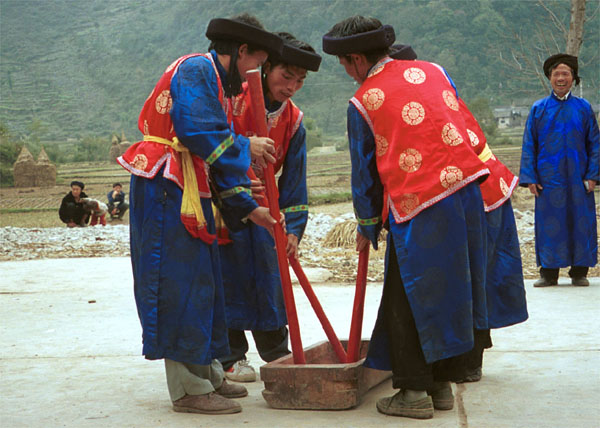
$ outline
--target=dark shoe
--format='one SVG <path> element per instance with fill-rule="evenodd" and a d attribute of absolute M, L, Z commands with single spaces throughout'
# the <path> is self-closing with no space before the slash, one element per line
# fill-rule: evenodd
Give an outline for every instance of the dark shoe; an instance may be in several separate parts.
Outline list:
<path fill-rule="evenodd" d="M 575 286 L 589 286 L 589 280 L 585 277 L 580 277 L 576 278 L 572 278 L 571 281 L 572 285 Z"/>
<path fill-rule="evenodd" d="M 388 415 L 405 417 L 417 419 L 429 419 L 433 417 L 434 413 L 434 409 L 432 399 L 430 396 L 415 401 L 409 402 L 404 402 L 402 390 L 400 391 L 393 396 L 379 399 L 376 404 L 377 410 L 382 413 Z"/>
<path fill-rule="evenodd" d="M 558 284 L 557 280 L 549 280 L 545 278 L 540 278 L 532 285 L 535 287 L 543 287 L 554 286 Z"/>
<path fill-rule="evenodd" d="M 224 378 L 223 383 L 215 392 L 220 395 L 227 398 L 239 398 L 244 397 L 248 395 L 248 391 L 244 386 L 236 384 L 232 384 L 228 383 Z"/>
<path fill-rule="evenodd" d="M 458 384 L 460 383 L 471 382 L 477 382 L 481 380 L 482 374 L 482 368 L 480 367 L 473 370 L 468 370 L 466 375 L 464 379 L 455 382 Z"/>
<path fill-rule="evenodd" d="M 173 402 L 173 410 L 176 412 L 209 414 L 227 414 L 238 413 L 242 411 L 241 405 L 235 401 L 234 401 L 212 392 L 211 393 L 200 395 L 187 395 Z"/>
<path fill-rule="evenodd" d="M 428 390 L 427 393 L 432 399 L 434 409 L 441 410 L 452 410 L 454 403 L 454 397 L 451 386 L 449 382 L 444 382 L 444 384 L 441 388 L 434 390 Z"/>

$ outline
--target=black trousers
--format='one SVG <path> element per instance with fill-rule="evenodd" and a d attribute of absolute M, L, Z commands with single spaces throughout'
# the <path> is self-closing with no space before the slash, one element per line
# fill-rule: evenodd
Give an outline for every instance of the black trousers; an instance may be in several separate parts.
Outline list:
<path fill-rule="evenodd" d="M 394 388 L 416 390 L 421 391 L 433 389 L 434 382 L 459 381 L 467 375 L 467 359 L 468 353 L 442 360 L 429 364 L 425 361 L 413 315 L 407 298 L 398 267 L 393 240 L 390 240 L 389 248 L 390 254 L 388 269 L 388 274 L 384 283 L 382 302 L 384 309 L 385 324 L 390 343 L 390 357 L 392 364 L 392 379 Z"/>
<path fill-rule="evenodd" d="M 545 279 L 549 281 L 553 281 L 554 282 L 558 280 L 559 274 L 559 268 L 548 268 L 540 267 L 540 276 Z M 589 267 L 583 266 L 572 266 L 567 274 L 572 278 L 579 278 L 586 277 L 589 269 Z"/>
<path fill-rule="evenodd" d="M 474 347 L 471 351 L 467 353 L 466 361 L 467 365 L 467 369 L 471 372 L 477 369 L 482 367 L 483 357 L 484 350 L 492 347 L 492 342 L 489 328 L 485 330 L 474 330 Z"/>
<path fill-rule="evenodd" d="M 270 362 L 291 353 L 288 347 L 288 330 L 285 325 L 279 329 L 271 331 L 251 331 L 259 354 L 263 361 Z M 228 335 L 231 354 L 218 360 L 222 363 L 224 369 L 228 370 L 235 362 L 246 359 L 246 354 L 249 347 L 244 331 L 240 330 L 228 329 Z"/>

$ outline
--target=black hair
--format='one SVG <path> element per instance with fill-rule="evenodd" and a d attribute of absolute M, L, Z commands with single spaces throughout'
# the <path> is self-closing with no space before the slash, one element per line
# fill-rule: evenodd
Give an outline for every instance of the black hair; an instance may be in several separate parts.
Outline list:
<path fill-rule="evenodd" d="M 112 187 L 114 188 L 114 187 L 118 186 L 122 187 L 122 184 L 118 182 L 117 182 L 115 183 L 114 183 Z"/>
<path fill-rule="evenodd" d="M 237 63 L 239 47 L 243 44 L 238 41 L 221 39 L 217 39 L 210 41 L 209 50 L 215 50 L 217 54 L 226 55 L 230 56 L 230 63 L 227 72 L 227 83 L 224 89 L 226 97 L 233 97 L 239 95 L 242 91 L 242 79 L 237 67 Z M 265 30 L 264 26 L 260 22 L 257 18 L 247 13 L 243 13 L 231 18 L 231 20 L 240 22 Z M 259 50 L 265 50 L 248 42 L 248 52 L 253 53 Z"/>
<path fill-rule="evenodd" d="M 83 182 L 75 180 L 74 180 L 70 183 L 70 187 L 77 186 L 81 188 L 81 190 L 83 190 L 85 186 Z"/>
<path fill-rule="evenodd" d="M 378 29 L 384 25 L 376 18 L 368 17 L 364 17 L 360 15 L 355 15 L 337 23 L 330 29 L 326 36 L 337 37 L 345 37 Z M 369 63 L 375 63 L 390 53 L 390 48 L 383 48 L 364 52 L 358 52 L 364 55 Z M 340 55 L 343 58 L 350 62 L 350 55 Z"/>

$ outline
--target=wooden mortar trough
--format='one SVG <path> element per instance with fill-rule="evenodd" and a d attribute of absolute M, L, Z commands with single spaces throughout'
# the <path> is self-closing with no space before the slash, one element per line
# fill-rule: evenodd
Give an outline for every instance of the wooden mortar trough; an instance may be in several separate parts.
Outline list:
<path fill-rule="evenodd" d="M 368 391 L 391 376 L 391 372 L 372 369 L 362 366 L 368 349 L 369 340 L 362 340 L 359 351 L 360 359 L 353 363 L 340 363 L 331 345 L 327 340 L 304 349 L 306 364 L 294 365 L 292 354 L 278 359 L 260 367 L 261 379 L 264 383 L 265 388 L 262 392 L 263 397 L 272 408 L 283 409 L 343 410 L 357 406 Z M 343 346 L 347 347 L 347 341 L 342 341 Z"/>

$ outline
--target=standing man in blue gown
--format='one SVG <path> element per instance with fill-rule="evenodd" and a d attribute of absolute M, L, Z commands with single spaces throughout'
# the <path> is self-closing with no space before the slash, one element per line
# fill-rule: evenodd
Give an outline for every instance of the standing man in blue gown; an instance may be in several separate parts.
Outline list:
<path fill-rule="evenodd" d="M 533 284 L 537 287 L 558 285 L 559 268 L 570 267 L 569 275 L 574 286 L 589 286 L 587 277 L 589 267 L 596 266 L 598 247 L 594 190 L 599 180 L 599 135 L 598 124 L 589 102 L 571 94 L 572 83 L 579 84 L 577 57 L 561 53 L 548 57 L 542 68 L 552 87 L 552 94 L 534 103 L 529 114 L 524 133 L 520 172 L 520 185 L 528 188 L 535 197 L 535 223 L 536 259 L 541 278 Z"/>

